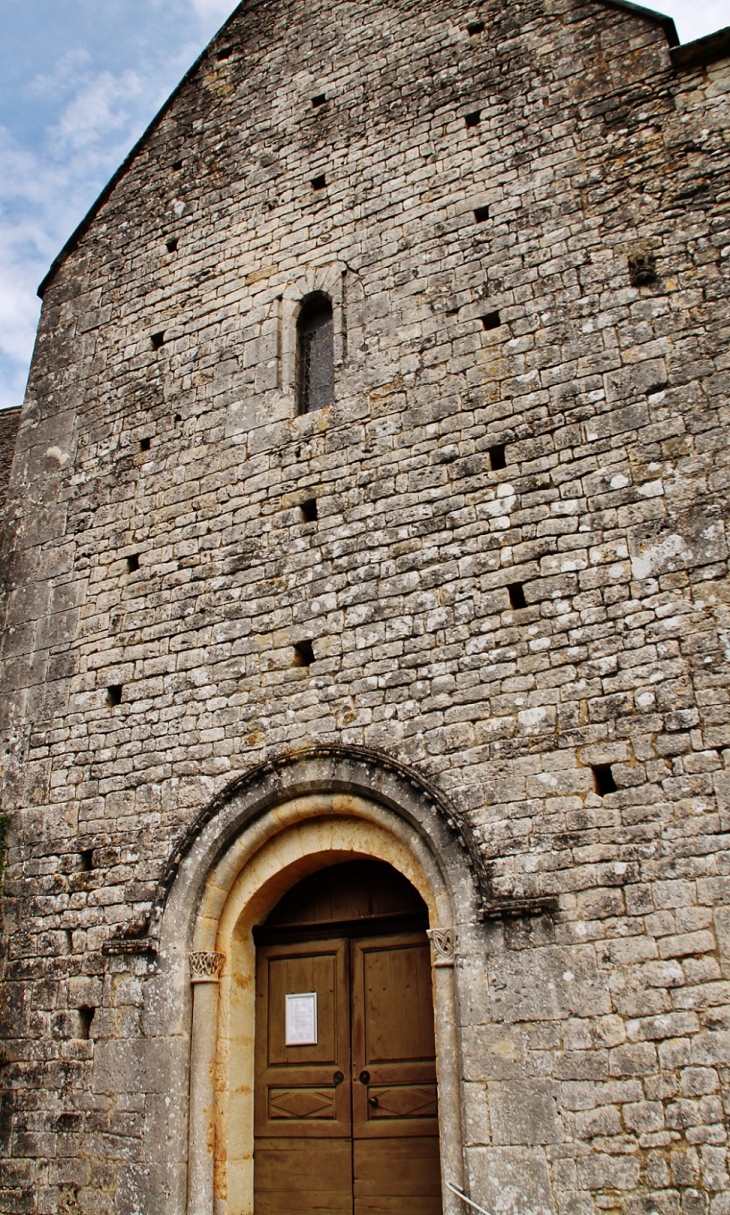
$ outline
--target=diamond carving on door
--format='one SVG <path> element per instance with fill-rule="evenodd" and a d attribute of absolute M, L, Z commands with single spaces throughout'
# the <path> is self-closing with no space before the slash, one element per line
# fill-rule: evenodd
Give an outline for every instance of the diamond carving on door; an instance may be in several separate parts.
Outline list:
<path fill-rule="evenodd" d="M 424 930 L 356 936 L 370 925 L 337 922 L 341 936 L 259 945 L 257 956 L 257 1000 L 254 1185 L 256 1215 L 289 1215 L 293 1212 L 337 1215 L 441 1215 L 437 1095 L 430 948 Z M 316 994 L 317 1041 L 287 1046 L 287 997 L 299 993 Z"/>
<path fill-rule="evenodd" d="M 335 1115 L 334 1091 L 301 1088 L 273 1089 L 269 1089 L 269 1118 L 273 1120 L 278 1119 L 332 1119 Z"/>

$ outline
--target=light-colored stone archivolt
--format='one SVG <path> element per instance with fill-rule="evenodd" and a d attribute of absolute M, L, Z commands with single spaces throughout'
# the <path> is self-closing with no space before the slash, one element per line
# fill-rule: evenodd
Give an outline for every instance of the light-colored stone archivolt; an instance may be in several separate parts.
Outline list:
<path fill-rule="evenodd" d="M 147 1168 L 158 1211 L 173 1215 L 253 1215 L 253 1112 L 255 976 L 254 926 L 263 921 L 287 889 L 311 872 L 342 860 L 369 858 L 387 861 L 416 887 L 428 906 L 434 979 L 435 1018 L 443 1180 L 461 1184 L 464 1177 L 462 1051 L 459 1033 L 458 990 L 462 952 L 481 948 L 483 929 L 477 925 L 482 896 L 469 863 L 469 851 L 442 809 L 414 776 L 372 755 L 351 755 L 342 750 L 324 755 L 309 753 L 260 770 L 253 779 L 241 781 L 200 815 L 198 830 L 187 837 L 157 921 L 157 971 L 145 1016 L 154 1075 L 146 1119 Z M 457 1215 L 459 1201 L 446 1191 L 444 1213 Z"/>
<path fill-rule="evenodd" d="M 319 868 L 345 860 L 368 857 L 389 863 L 415 886 L 428 906 L 432 949 L 443 1177 L 460 1185 L 463 1178 L 461 1068 L 454 946 L 458 924 L 468 929 L 474 922 L 478 900 L 462 851 L 444 821 L 409 787 L 397 788 L 391 776 L 381 778 L 370 769 L 374 794 L 364 797 L 361 782 L 353 793 L 312 789 L 318 780 L 301 781 L 301 771 L 267 808 L 232 807 L 208 823 L 182 864 L 161 921 L 159 982 L 161 1029 L 169 1039 L 169 1095 L 152 1116 L 150 1131 L 158 1143 L 164 1121 L 171 1153 L 167 1166 L 168 1209 L 187 1210 L 189 1215 L 250 1215 L 253 1211 L 253 1125 L 255 950 L 252 933 L 290 886 Z M 458 1201 L 446 1191 L 443 1210 L 456 1212 Z"/>
<path fill-rule="evenodd" d="M 196 984 L 191 1049 L 191 1119 L 188 1215 L 211 1215 L 212 1209 L 245 1213 L 253 1210 L 253 1128 L 255 953 L 251 932 L 289 887 L 315 869 L 347 859 L 369 857 L 387 861 L 408 878 L 426 901 L 437 938 L 433 938 L 436 963 L 434 994 L 442 1119 L 449 1131 L 442 1136 L 443 1168 L 450 1179 L 461 1174 L 460 1123 L 455 998 L 452 970 L 444 969 L 441 944 L 451 937 L 451 905 L 442 875 L 423 843 L 410 837 L 393 812 L 363 799 L 319 794 L 293 800 L 264 816 L 252 831 L 237 839 L 209 876 L 197 921 L 193 958 L 217 953 L 225 959 L 219 987 Z"/>

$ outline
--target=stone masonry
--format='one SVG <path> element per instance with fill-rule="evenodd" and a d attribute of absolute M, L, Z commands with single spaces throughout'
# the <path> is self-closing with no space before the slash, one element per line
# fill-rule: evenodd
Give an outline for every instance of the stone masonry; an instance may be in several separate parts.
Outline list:
<path fill-rule="evenodd" d="M 730 475 L 730 35 L 675 49 L 671 21 L 615 0 L 253 0 L 242 4 L 172 97 L 43 283 L 43 312 L 11 477 L 3 547 L 2 822 L 9 835 L 3 897 L 0 1211 L 42 1215 L 183 1214 L 153 1183 L 146 1083 L 126 1065 L 149 1033 L 148 984 L 157 964 L 148 924 L 161 877 L 205 809 L 259 762 L 317 747 L 363 748 L 408 766 L 445 795 L 477 843 L 488 893 L 476 947 L 458 960 L 466 1158 L 472 1194 L 497 1215 L 730 1215 L 730 586 L 726 524 Z M 298 417 L 293 357 L 297 303 L 316 290 L 333 300 L 336 368 L 334 406 Z M 315 661 L 299 663 L 295 646 L 308 641 Z"/>
<path fill-rule="evenodd" d="M 20 420 L 20 408 L 15 409 L 8 409 L 0 412 L 0 499 L 4 503 L 8 485 L 17 436 L 17 431 Z"/>

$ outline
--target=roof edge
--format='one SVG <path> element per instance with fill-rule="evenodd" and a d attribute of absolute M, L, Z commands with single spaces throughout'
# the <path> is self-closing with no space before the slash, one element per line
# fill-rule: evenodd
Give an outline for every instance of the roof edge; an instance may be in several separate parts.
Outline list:
<path fill-rule="evenodd" d="M 647 19 L 658 25 L 663 29 L 671 48 L 679 45 L 679 38 L 674 20 L 665 14 L 635 3 L 630 0 L 599 0 L 606 6 Z"/>
<path fill-rule="evenodd" d="M 187 84 L 194 76 L 213 46 L 235 19 L 246 0 L 242 1 L 207 44 L 147 126 L 142 134 L 113 175 L 104 187 L 53 261 L 37 290 L 37 295 L 43 300 L 46 291 L 58 270 L 66 259 L 78 246 L 99 212 L 142 149 L 147 140 L 163 119 Z"/>
<path fill-rule="evenodd" d="M 161 107 L 91 206 L 55 258 L 36 291 L 42 301 L 47 289 L 58 271 L 67 258 L 77 247 L 90 228 L 97 215 L 142 149 L 148 138 L 161 122 L 185 87 L 195 74 L 212 47 L 233 22 L 248 0 L 242 0 L 199 55 Z M 605 6 L 648 19 L 663 29 L 671 48 L 679 48 L 679 39 L 673 19 L 655 10 L 634 3 L 630 0 L 599 0 Z M 730 31 L 726 30 L 686 45 L 682 50 L 701 46 L 718 38 L 724 34 L 730 36 Z M 675 66 L 688 66 L 697 62 L 710 62 L 705 58 L 676 61 L 672 51 L 672 59 Z M 712 57 L 721 58 L 722 51 Z"/>
<path fill-rule="evenodd" d="M 671 54 L 672 64 L 678 69 L 706 65 L 725 57 L 730 57 L 730 25 L 701 38 L 672 49 Z"/>

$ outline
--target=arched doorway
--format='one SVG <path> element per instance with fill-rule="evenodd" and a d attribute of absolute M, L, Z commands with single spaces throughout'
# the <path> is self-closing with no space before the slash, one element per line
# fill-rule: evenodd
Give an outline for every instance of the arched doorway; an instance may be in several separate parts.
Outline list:
<path fill-rule="evenodd" d="M 458 986 L 469 971 L 459 953 L 461 944 L 482 940 L 475 927 L 480 895 L 470 860 L 472 848 L 455 811 L 422 783 L 418 774 L 376 753 L 330 747 L 263 764 L 218 797 L 201 815 L 172 859 L 154 919 L 158 966 L 149 1002 L 151 1027 L 165 1050 L 158 1080 L 160 1101 L 151 1104 L 145 1126 L 146 1157 L 159 1210 L 171 1215 L 254 1215 L 256 931 L 299 880 L 350 859 L 384 861 L 418 892 L 428 909 L 437 1064 L 443 1212 L 447 1215 L 463 1215 L 460 1201 L 448 1187 L 464 1185 L 465 1150 L 462 1135 L 463 1071 Z"/>
<path fill-rule="evenodd" d="M 331 1215 L 440 1215 L 441 1197 L 434 1013 L 427 905 L 408 880 L 385 861 L 359 859 L 328 866 L 296 883 L 253 934 L 257 949 L 256 994 L 254 1215 L 279 1215 L 327 1211 Z"/>

